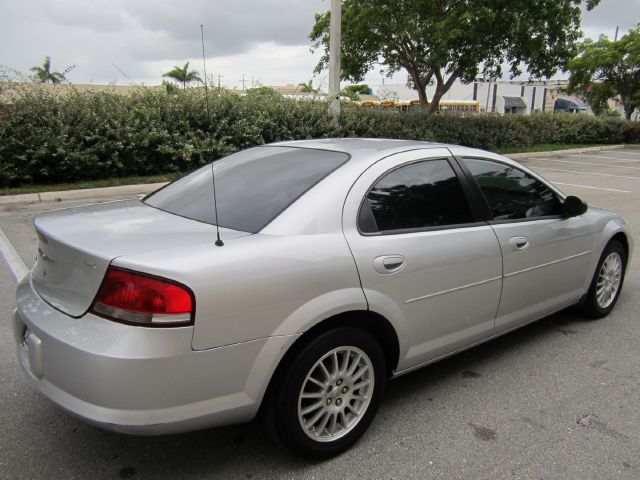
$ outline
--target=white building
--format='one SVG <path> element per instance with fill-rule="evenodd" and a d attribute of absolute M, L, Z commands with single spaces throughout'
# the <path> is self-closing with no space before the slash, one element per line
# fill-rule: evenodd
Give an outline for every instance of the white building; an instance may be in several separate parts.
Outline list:
<path fill-rule="evenodd" d="M 467 84 L 456 82 L 443 98 L 443 100 L 474 100 L 480 102 L 480 111 L 504 114 L 529 114 L 535 111 L 553 112 L 555 101 L 558 97 L 571 97 L 562 92 L 568 82 L 564 80 L 535 81 L 537 82 L 499 80 L 494 82 L 484 81 L 478 81 Z M 373 92 L 383 100 L 390 100 L 407 102 L 418 99 L 418 92 L 404 85 L 394 84 L 373 85 Z M 427 87 L 427 98 L 432 98 L 435 91 L 435 85 Z"/>

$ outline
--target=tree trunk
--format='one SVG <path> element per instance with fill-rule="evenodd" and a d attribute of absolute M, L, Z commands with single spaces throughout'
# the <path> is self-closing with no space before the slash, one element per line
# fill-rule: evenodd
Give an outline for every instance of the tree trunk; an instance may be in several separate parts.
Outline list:
<path fill-rule="evenodd" d="M 407 68 L 413 82 L 414 86 L 417 91 L 420 104 L 421 111 L 426 111 L 429 104 L 426 93 L 426 82 L 424 82 L 420 75 L 417 71 L 410 68 Z"/>
<path fill-rule="evenodd" d="M 442 88 L 440 84 L 438 84 L 430 105 L 429 108 L 429 113 L 431 114 L 436 112 L 439 106 L 440 101 L 445 92 Z"/>
<path fill-rule="evenodd" d="M 445 81 L 440 69 L 440 68 L 435 69 L 436 82 L 436 90 L 432 99 L 429 110 L 429 113 L 434 113 L 438 109 L 440 101 L 446 92 L 447 93 L 449 91 L 455 81 L 458 77 L 458 73 L 456 71 L 450 75 L 449 79 Z"/>
<path fill-rule="evenodd" d="M 426 93 L 426 86 L 422 85 L 421 84 L 419 88 L 417 84 L 416 87 L 418 94 L 420 105 L 421 111 L 426 111 L 429 104 Z"/>
<path fill-rule="evenodd" d="M 631 120 L 631 116 L 634 110 L 634 109 L 631 104 L 632 103 L 630 98 L 623 97 L 622 100 L 623 107 L 625 119 L 629 122 Z"/>

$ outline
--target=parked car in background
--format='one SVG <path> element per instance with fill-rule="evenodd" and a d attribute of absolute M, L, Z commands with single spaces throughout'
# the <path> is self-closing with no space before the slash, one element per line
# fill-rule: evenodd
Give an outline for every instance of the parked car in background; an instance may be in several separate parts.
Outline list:
<path fill-rule="evenodd" d="M 554 113 L 560 113 L 587 114 L 588 110 L 586 105 L 574 99 L 560 98 L 555 100 L 554 107 Z"/>
<path fill-rule="evenodd" d="M 618 300 L 633 242 L 623 218 L 566 195 L 534 172 L 501 155 L 464 147 L 409 141 L 362 139 L 325 139 L 272 144 L 238 152 L 199 169 L 140 200 L 127 200 L 65 209 L 38 216 L 34 223 L 38 238 L 38 259 L 29 276 L 18 286 L 13 322 L 20 363 L 39 390 L 67 411 L 103 428 L 138 434 L 172 433 L 250 420 L 259 413 L 276 439 L 299 456 L 326 458 L 348 449 L 365 431 L 374 417 L 389 380 L 573 305 L 588 317 L 606 317 Z M 218 223 L 222 246 L 214 245 Z M 218 215 L 214 210 L 214 176 Z"/>

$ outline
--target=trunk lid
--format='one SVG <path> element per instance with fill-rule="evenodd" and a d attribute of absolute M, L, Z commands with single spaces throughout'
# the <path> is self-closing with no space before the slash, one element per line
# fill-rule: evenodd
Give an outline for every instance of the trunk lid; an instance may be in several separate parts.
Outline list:
<path fill-rule="evenodd" d="M 211 242 L 215 241 L 215 226 L 171 214 L 147 205 L 138 200 L 125 200 L 65 209 L 43 214 L 35 218 L 34 224 L 38 238 L 38 253 L 36 262 L 31 273 L 31 278 L 34 288 L 42 298 L 55 308 L 71 316 L 78 317 L 85 313 L 93 301 L 107 269 L 112 260 L 120 256 Z M 221 237 L 225 241 L 250 234 L 246 232 L 220 228 Z"/>

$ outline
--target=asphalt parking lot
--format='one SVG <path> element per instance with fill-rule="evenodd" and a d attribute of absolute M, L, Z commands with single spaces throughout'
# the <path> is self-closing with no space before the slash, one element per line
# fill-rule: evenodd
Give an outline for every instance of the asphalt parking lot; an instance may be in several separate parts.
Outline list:
<path fill-rule="evenodd" d="M 503 479 L 640 479 L 640 270 L 637 249 L 628 270 L 624 289 L 613 314 L 601 321 L 586 321 L 570 312 L 562 312 L 476 348 L 391 382 L 378 416 L 367 434 L 352 450 L 333 460 L 315 464 L 297 459 L 276 447 L 255 423 L 186 434 L 160 437 L 133 437 L 103 431 L 71 418 L 46 399 L 24 378 L 18 364 L 9 320 L 14 301 L 15 280 L 5 261 L 0 261 L 0 378 L 0 478 L 38 479 L 43 478 L 154 478 L 250 478 Z M 578 195 L 592 205 L 610 209 L 624 215 L 640 244 L 640 149 L 576 154 L 551 154 L 522 161 L 571 194 Z M 0 206 L 0 228 L 26 265 L 30 268 L 36 256 L 36 240 L 30 222 L 38 212 L 83 203 L 75 201 Z"/>

